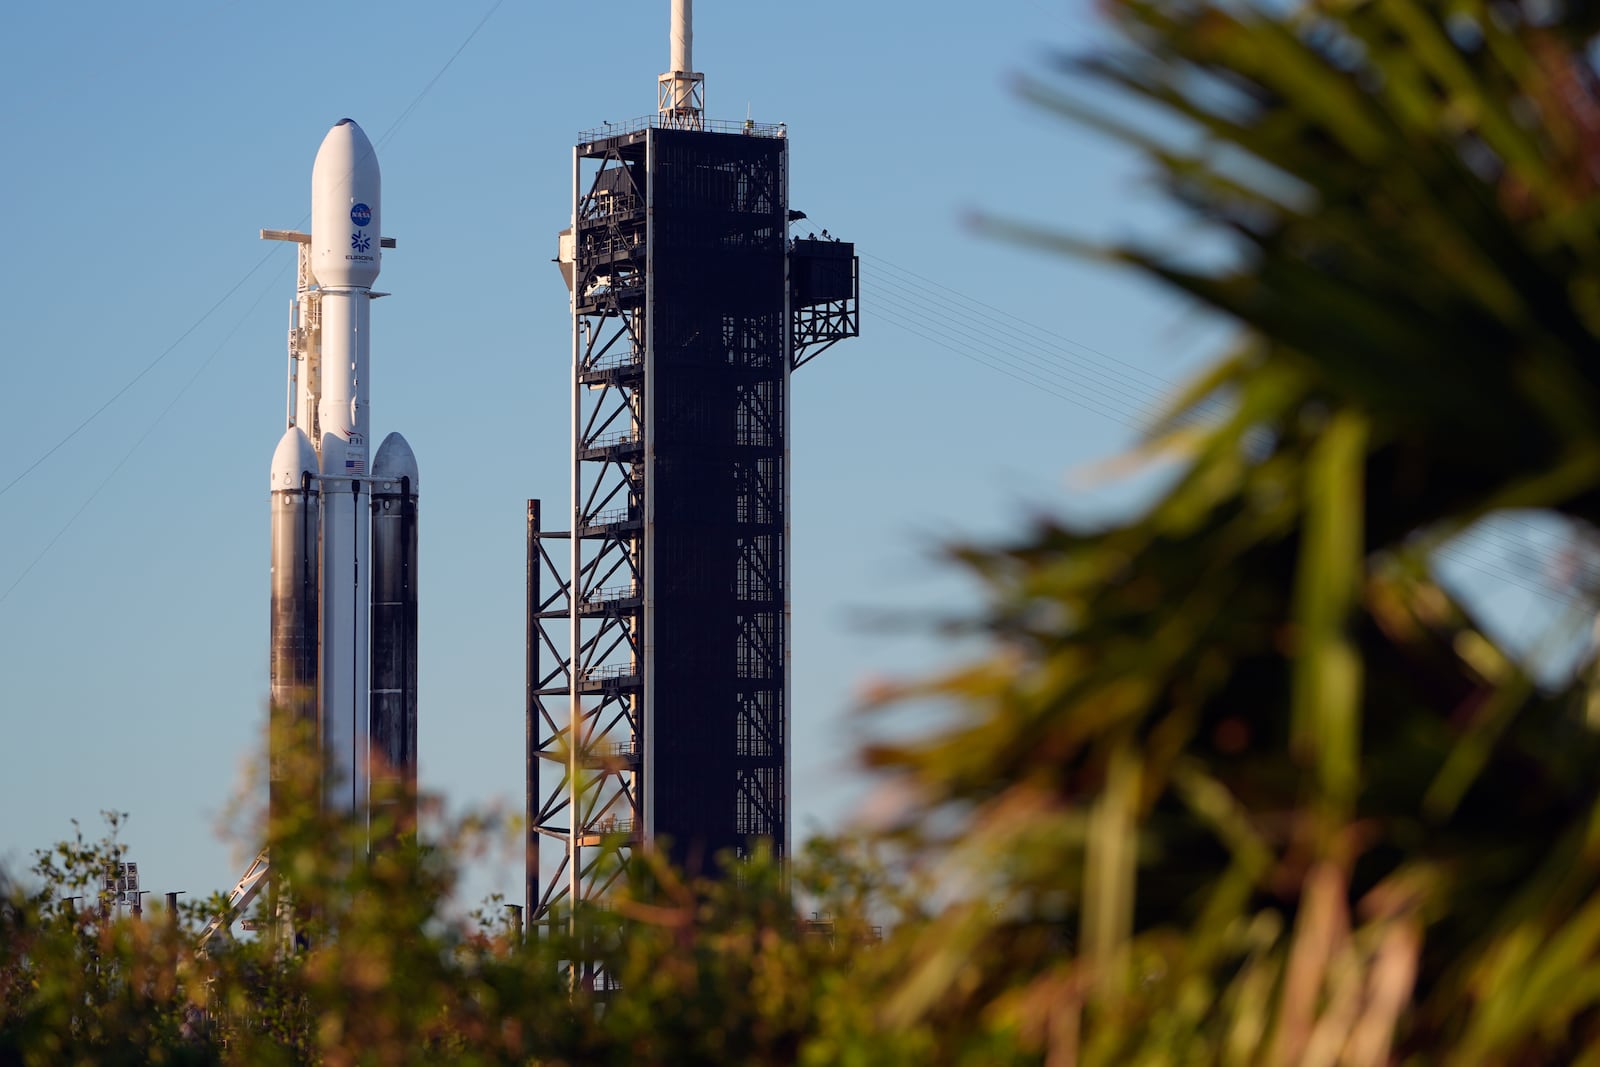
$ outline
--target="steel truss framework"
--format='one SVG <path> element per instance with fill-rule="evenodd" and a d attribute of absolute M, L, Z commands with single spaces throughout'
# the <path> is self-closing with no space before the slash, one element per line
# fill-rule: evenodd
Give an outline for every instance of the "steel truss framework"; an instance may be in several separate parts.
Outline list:
<path fill-rule="evenodd" d="M 579 145 L 574 154 L 573 226 L 562 256 L 573 296 L 571 514 L 567 530 L 545 531 L 538 503 L 530 501 L 528 523 L 529 918 L 533 924 L 559 923 L 575 903 L 601 900 L 621 875 L 627 854 L 645 841 L 669 842 L 674 860 L 709 871 L 713 854 L 748 855 L 762 841 L 782 856 L 788 845 L 787 460 L 789 373 L 812 355 L 857 330 L 854 246 L 787 241 L 787 143 L 785 137 L 671 129 L 662 124 Z M 794 283 L 789 266 L 821 257 L 823 285 Z"/>

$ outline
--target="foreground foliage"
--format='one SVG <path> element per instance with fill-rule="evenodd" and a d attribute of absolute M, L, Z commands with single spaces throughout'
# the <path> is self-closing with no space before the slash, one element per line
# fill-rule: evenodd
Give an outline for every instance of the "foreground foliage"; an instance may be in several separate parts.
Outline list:
<path fill-rule="evenodd" d="M 49 880 L 42 892 L 10 892 L 0 922 L 0 1064 L 476 1064 L 793 1063 L 828 1030 L 864 1023 L 841 993 L 852 957 L 875 934 L 858 915 L 803 928 L 779 867 L 762 857 L 740 867 L 739 878 L 685 885 L 666 867 L 646 860 L 633 875 L 638 890 L 608 911 L 521 944 L 508 928 L 448 919 L 439 910 L 451 893 L 460 852 L 420 849 L 408 841 L 369 862 L 341 867 L 327 858 L 348 855 L 353 836 L 337 820 L 304 811 L 275 830 L 272 846 L 292 884 L 306 942 L 297 952 L 275 952 L 268 941 L 216 942 L 197 952 L 197 935 L 215 900 L 174 915 L 158 910 L 143 919 L 120 913 L 96 892 L 107 866 L 122 858 L 114 836 L 90 845 L 80 838 L 41 856 L 34 873 Z M 858 881 L 864 868 L 820 847 L 806 867 L 818 900 L 850 898 L 829 886 L 846 870 Z M 628 990 L 625 996 L 569 977 L 565 961 L 581 958 Z M 819 1018 L 819 1006 L 836 997 L 850 1019 L 830 1024 Z M 459 823 L 445 836 L 461 846 L 482 829 Z M 69 886 L 87 891 L 78 907 L 56 895 Z"/>
<path fill-rule="evenodd" d="M 1536 510 L 1590 530 L 1600 518 L 1600 119 L 1588 8 L 1453 0 L 1335 0 L 1294 6 L 1118 0 L 1105 5 L 1121 44 L 1032 87 L 1038 100 L 1143 152 L 1172 200 L 1223 237 L 1228 250 L 1186 258 L 1150 248 L 1091 249 L 1034 233 L 1017 236 L 1126 264 L 1239 321 L 1240 347 L 1201 380 L 1151 439 L 1181 470 L 1137 519 L 1101 532 L 1045 524 L 1010 546 L 958 554 L 988 582 L 990 657 L 900 694 L 947 699 L 956 717 L 931 738 L 869 753 L 906 799 L 902 818 L 866 846 L 817 846 L 795 876 L 836 922 L 830 937 L 806 930 L 780 871 L 760 861 L 722 882 L 688 885 L 646 860 L 629 899 L 520 947 L 442 917 L 458 857 L 407 845 L 370 864 L 337 864 L 342 828 L 309 814 L 275 830 L 274 856 L 288 856 L 311 947 L 281 959 L 246 944 L 198 960 L 182 927 L 109 921 L 56 902 L 109 854 L 77 841 L 43 863 L 44 893 L 12 893 L 0 917 L 0 1063 L 614 1063 L 1485 1064 L 1600 1063 L 1600 731 L 1592 667 L 1542 686 L 1433 577 L 1435 547 L 1489 515 Z M 1138 127 L 1084 103 L 1083 85 L 1141 101 L 1156 120 Z M 595 958 L 623 992 L 571 987 L 562 964 Z"/>
<path fill-rule="evenodd" d="M 1431 577 L 1431 550 L 1480 519 L 1511 509 L 1541 509 L 1591 528 L 1600 516 L 1600 119 L 1586 12 L 1551 5 L 1387 0 L 1275 8 L 1200 2 L 1111 4 L 1125 47 L 1070 69 L 1165 113 L 1164 137 L 1082 104 L 1061 81 L 1034 85 L 1035 97 L 1144 151 L 1174 201 L 1225 238 L 1228 251 L 1200 258 L 1135 247 L 1086 250 L 1068 240 L 1022 235 L 1130 265 L 1239 320 L 1243 341 L 1174 411 L 1162 442 L 1185 459 L 1178 480 L 1139 520 L 1099 534 L 1048 526 L 1007 550 L 963 553 L 994 589 L 994 658 L 931 687 L 965 709 L 965 722 L 933 741 L 876 754 L 917 786 L 921 800 L 904 831 L 949 870 L 981 872 L 981 893 L 937 917 L 905 957 L 909 975 L 888 997 L 886 1019 L 1013 1028 L 1058 1063 L 1600 1063 L 1600 750 L 1590 677 L 1543 689 Z M 951 816 L 930 834 L 929 805 Z"/>

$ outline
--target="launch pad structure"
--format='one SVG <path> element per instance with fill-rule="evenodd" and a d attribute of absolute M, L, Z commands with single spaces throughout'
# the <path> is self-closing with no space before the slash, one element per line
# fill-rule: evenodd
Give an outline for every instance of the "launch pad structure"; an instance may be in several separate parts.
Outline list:
<path fill-rule="evenodd" d="M 570 511 L 565 529 L 547 529 L 540 501 L 528 502 L 527 655 L 528 838 L 525 895 L 530 929 L 557 922 L 610 891 L 629 852 L 649 842 L 692 871 L 711 873 L 719 852 L 745 858 L 764 845 L 782 859 L 790 838 L 789 406 L 791 373 L 830 345 L 859 333 L 859 272 L 853 244 L 790 237 L 787 132 L 783 125 L 706 120 L 703 77 L 691 68 L 688 0 L 674 0 L 672 70 L 660 76 L 657 114 L 581 134 L 573 151 L 571 227 L 561 234 L 559 261 L 572 301 Z"/>

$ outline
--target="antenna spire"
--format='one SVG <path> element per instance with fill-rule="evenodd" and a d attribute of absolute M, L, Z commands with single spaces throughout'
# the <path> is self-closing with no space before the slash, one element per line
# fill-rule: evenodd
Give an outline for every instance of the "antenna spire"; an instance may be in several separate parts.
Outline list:
<path fill-rule="evenodd" d="M 703 130 L 704 100 L 704 75 L 693 70 L 692 48 L 693 44 L 692 0 L 672 0 L 670 38 L 671 46 L 670 69 L 658 78 L 658 109 L 660 124 L 666 127 Z"/>

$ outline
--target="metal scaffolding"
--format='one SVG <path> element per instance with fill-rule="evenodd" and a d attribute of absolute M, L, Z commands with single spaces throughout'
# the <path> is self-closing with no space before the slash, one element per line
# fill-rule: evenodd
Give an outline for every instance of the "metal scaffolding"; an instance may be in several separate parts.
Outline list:
<path fill-rule="evenodd" d="M 763 841 L 781 857 L 789 847 L 788 408 L 791 371 L 832 343 L 859 332 L 857 262 L 852 244 L 788 240 L 787 145 L 784 127 L 702 122 L 692 130 L 659 117 L 585 135 L 574 150 L 572 226 L 561 237 L 560 265 L 571 291 L 571 514 L 566 531 L 544 531 L 538 503 L 530 501 L 528 523 L 528 913 L 533 924 L 561 923 L 577 904 L 600 900 L 621 875 L 628 854 L 644 842 L 665 845 L 677 863 L 709 873 L 716 855 L 747 856 Z"/>

